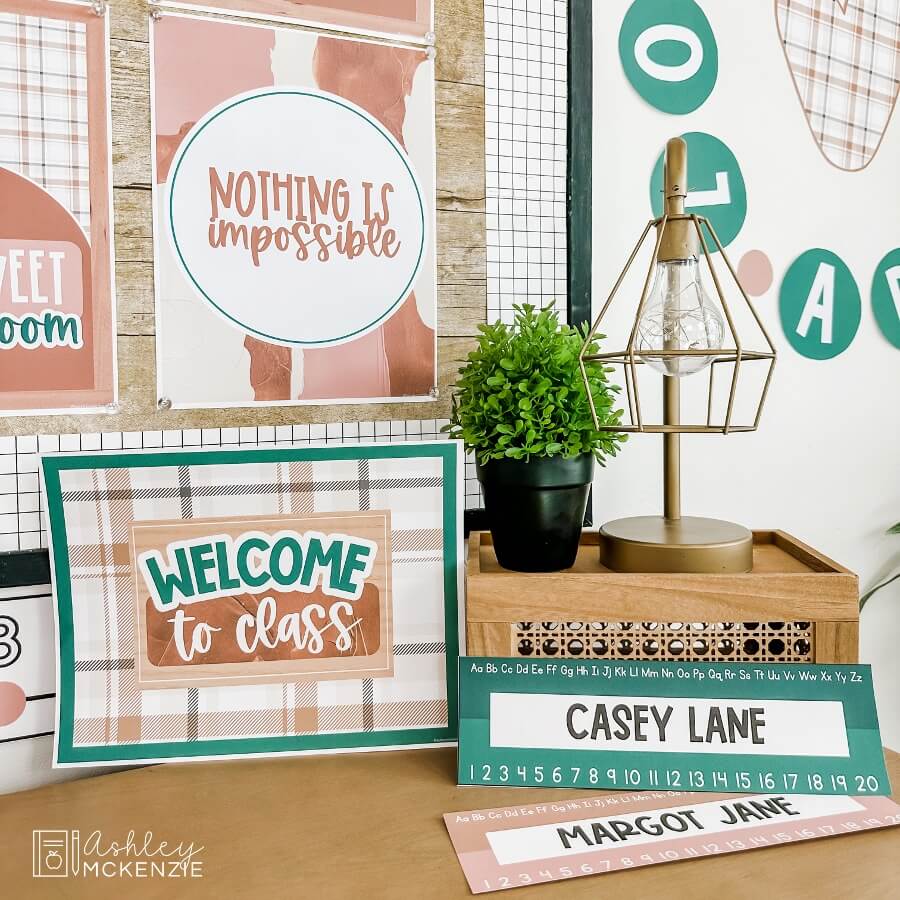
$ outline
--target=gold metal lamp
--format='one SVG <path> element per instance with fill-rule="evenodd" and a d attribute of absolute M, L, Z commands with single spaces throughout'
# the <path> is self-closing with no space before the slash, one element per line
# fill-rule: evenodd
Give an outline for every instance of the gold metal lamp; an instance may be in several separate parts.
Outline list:
<path fill-rule="evenodd" d="M 588 388 L 593 416 L 599 430 L 663 434 L 664 492 L 664 515 L 626 518 L 606 523 L 600 530 L 601 555 L 607 568 L 625 572 L 693 572 L 718 573 L 750 571 L 752 564 L 752 534 L 747 528 L 729 521 L 681 515 L 680 466 L 680 433 L 744 433 L 757 429 L 775 365 L 776 352 L 768 333 L 741 285 L 708 218 L 684 212 L 687 189 L 687 146 L 683 139 L 675 137 L 666 144 L 664 175 L 665 204 L 662 216 L 648 222 L 589 333 L 580 355 L 581 371 L 587 388 L 586 363 L 623 366 L 630 424 L 613 426 L 600 423 Z M 590 353 L 592 343 L 631 266 L 651 229 L 656 228 L 655 247 L 625 349 L 617 352 Z M 706 227 L 769 349 L 745 350 L 710 255 L 702 228 Z M 746 363 L 768 366 L 752 422 L 741 424 L 733 422 L 739 378 Z M 681 417 L 681 379 L 709 367 L 705 423 L 684 424 Z M 637 371 L 645 364 L 663 374 L 662 424 L 647 423 L 642 416 Z M 722 418 L 713 415 L 714 372 L 722 365 L 731 369 L 730 391 Z M 718 304 L 712 299 L 703 284 L 700 268 L 700 249 L 709 269 Z"/>

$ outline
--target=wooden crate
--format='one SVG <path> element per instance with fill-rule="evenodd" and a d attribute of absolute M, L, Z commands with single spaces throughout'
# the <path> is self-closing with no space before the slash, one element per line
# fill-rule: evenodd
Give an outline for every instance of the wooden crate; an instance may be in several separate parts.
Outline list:
<path fill-rule="evenodd" d="M 858 579 L 853 573 L 782 531 L 754 531 L 753 570 L 745 574 L 626 574 L 612 572 L 600 564 L 597 533 L 585 531 L 574 567 L 555 573 L 516 573 L 502 568 L 496 561 L 489 532 L 472 532 L 469 541 L 466 612 L 468 653 L 472 655 L 531 658 L 553 656 L 579 658 L 781 662 L 850 663 L 858 662 Z"/>

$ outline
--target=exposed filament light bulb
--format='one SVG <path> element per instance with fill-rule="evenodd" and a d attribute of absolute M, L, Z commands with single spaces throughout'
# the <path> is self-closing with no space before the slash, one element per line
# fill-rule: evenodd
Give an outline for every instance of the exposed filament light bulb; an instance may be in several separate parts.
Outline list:
<path fill-rule="evenodd" d="M 702 370 L 712 363 L 716 351 L 721 350 L 725 330 L 722 316 L 702 285 L 697 257 L 658 261 L 653 285 L 638 324 L 636 348 L 639 358 L 664 375 L 682 377 Z M 651 355 L 656 351 L 687 351 L 712 350 L 711 355 L 671 356 Z"/>

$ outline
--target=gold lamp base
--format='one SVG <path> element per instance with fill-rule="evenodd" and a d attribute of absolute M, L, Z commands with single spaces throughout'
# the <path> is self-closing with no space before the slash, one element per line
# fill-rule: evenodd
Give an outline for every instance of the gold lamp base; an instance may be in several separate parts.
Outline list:
<path fill-rule="evenodd" d="M 741 573 L 752 569 L 752 533 L 738 524 L 715 519 L 696 517 L 669 519 L 659 516 L 620 518 L 604 525 L 599 531 L 601 562 L 612 571 L 636 573 Z"/>

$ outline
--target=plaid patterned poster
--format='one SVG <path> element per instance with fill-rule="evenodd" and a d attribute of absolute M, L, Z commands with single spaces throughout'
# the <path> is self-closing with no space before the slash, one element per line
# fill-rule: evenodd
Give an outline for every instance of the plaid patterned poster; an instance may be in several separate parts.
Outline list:
<path fill-rule="evenodd" d="M 456 736 L 457 605 L 461 571 L 461 452 L 455 441 L 254 450 L 55 455 L 43 457 L 59 640 L 57 765 L 110 764 L 317 750 L 378 748 L 452 741 Z"/>
<path fill-rule="evenodd" d="M 115 401 L 115 340 L 112 262 L 107 13 L 99 14 L 90 4 L 27 0 L 1 0 L 0 5 L 0 221 L 0 415 L 102 408 Z"/>

